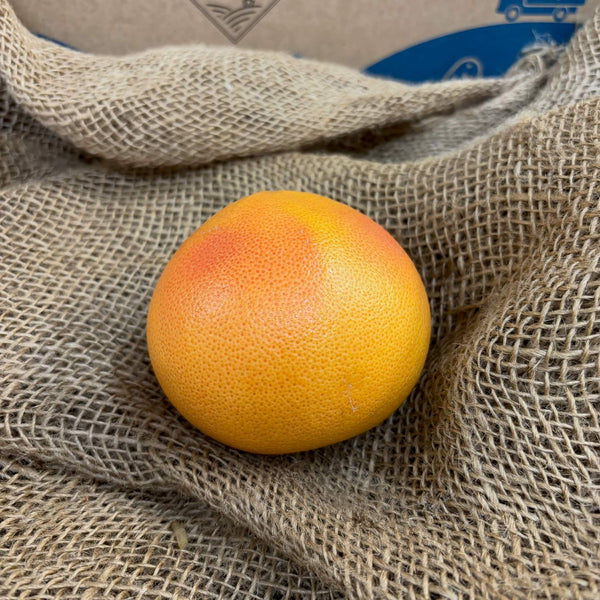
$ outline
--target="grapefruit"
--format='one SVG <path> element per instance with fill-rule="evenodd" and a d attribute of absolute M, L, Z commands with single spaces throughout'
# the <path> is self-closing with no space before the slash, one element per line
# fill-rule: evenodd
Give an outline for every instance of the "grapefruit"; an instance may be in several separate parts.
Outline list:
<path fill-rule="evenodd" d="M 146 331 L 149 356 L 156 377 L 167 398 L 187 420 L 205 434 L 229 446 L 254 453 L 279 454 L 313 449 L 354 437 L 382 422 L 399 407 L 416 383 L 425 361 L 430 337 L 430 311 L 424 284 L 409 256 L 387 231 L 363 214 L 346 205 L 318 195 L 291 191 L 260 192 L 231 203 L 204 222 L 174 253 L 157 281 L 149 306 Z"/>

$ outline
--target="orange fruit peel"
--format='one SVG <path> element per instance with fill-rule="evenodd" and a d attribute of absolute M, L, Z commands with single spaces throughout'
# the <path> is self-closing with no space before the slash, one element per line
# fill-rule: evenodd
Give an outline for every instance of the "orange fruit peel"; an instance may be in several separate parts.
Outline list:
<path fill-rule="evenodd" d="M 147 322 L 147 346 L 153 370 L 167 398 L 187 420 L 205 434 L 229 446 L 254 453 L 279 454 L 313 449 L 351 438 L 382 422 L 399 407 L 416 383 L 425 361 L 430 337 L 430 313 L 425 287 L 411 259 L 387 231 L 363 214 L 346 205 L 318 195 L 289 191 L 259 192 L 228 205 L 202 224 L 174 253 L 157 282 L 149 306 Z"/>

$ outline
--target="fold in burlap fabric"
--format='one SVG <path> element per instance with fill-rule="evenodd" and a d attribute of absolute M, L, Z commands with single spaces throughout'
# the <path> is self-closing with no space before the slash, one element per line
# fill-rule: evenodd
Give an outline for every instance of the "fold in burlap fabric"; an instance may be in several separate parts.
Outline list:
<path fill-rule="evenodd" d="M 412 87 L 367 77 L 340 67 L 268 53 L 201 47 L 165 48 L 125 57 L 89 56 L 52 45 L 27 33 L 4 0 L 0 2 L 1 143 L 0 404 L 0 596 L 11 598 L 253 598 L 257 599 L 412 598 L 600 598 L 600 99 L 600 13 L 580 30 L 566 50 L 548 48 L 529 53 L 503 79 L 467 80 Z M 146 311 L 154 283 L 174 249 L 211 214 L 233 200 L 259 190 L 287 188 L 319 193 L 354 206 L 388 229 L 411 255 L 425 282 L 431 302 L 434 337 L 425 370 L 411 397 L 387 422 L 350 441 L 307 453 L 277 457 L 251 456 L 220 445 L 191 428 L 167 403 L 149 368 L 144 333 Z M 187 546 L 174 534 L 185 529 Z"/>

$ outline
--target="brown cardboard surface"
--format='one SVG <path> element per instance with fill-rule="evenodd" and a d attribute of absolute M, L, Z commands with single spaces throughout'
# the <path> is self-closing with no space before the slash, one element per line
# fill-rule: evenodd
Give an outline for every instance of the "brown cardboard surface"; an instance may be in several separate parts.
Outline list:
<path fill-rule="evenodd" d="M 498 0 L 430 0 L 421 2 L 411 0 L 108 0 L 11 0 L 17 14 L 29 29 L 88 52 L 118 54 L 164 45 L 196 43 L 227 45 L 234 43 L 240 47 L 278 50 L 362 68 L 406 47 L 437 36 L 474 27 L 505 22 L 504 16 L 496 12 Z M 590 0 L 566 20 L 581 22 L 590 15 L 598 0 Z M 227 10 L 231 14 L 237 10 L 240 17 L 230 17 L 230 21 L 240 28 L 234 33 L 224 21 Z M 528 15 L 528 21 L 537 19 Z"/>

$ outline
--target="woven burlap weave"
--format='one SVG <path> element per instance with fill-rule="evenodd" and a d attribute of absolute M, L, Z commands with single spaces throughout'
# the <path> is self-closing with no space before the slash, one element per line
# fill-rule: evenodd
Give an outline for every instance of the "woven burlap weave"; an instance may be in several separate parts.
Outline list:
<path fill-rule="evenodd" d="M 380 598 L 600 598 L 600 13 L 577 32 L 568 48 L 531 50 L 503 79 L 466 80 L 412 87 L 367 77 L 348 69 L 275 54 L 203 47 L 166 48 L 118 58 L 85 55 L 37 39 L 25 30 L 4 0 L 0 0 L 0 495 L 0 597 L 80 599 L 105 598 L 345 599 Z M 323 194 L 356 207 L 387 228 L 411 255 L 425 282 L 431 302 L 434 335 L 426 367 L 412 395 L 387 422 L 350 441 L 307 453 L 277 457 L 252 456 L 224 447 L 194 430 L 169 406 L 152 375 L 145 346 L 145 315 L 154 283 L 174 249 L 212 213 L 237 198 L 262 189 L 295 189 Z M 185 529 L 187 546 L 174 535 Z"/>

